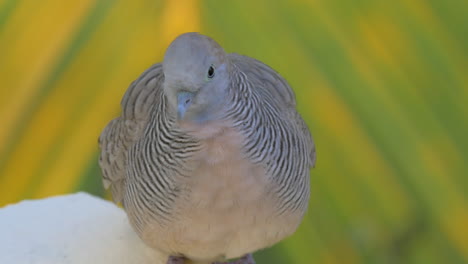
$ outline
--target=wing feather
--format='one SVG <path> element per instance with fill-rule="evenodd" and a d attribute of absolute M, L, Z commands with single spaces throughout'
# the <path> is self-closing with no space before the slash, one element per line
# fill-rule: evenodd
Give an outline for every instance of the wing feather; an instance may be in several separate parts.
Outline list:
<path fill-rule="evenodd" d="M 248 77 L 253 77 L 250 81 L 259 83 L 255 88 L 263 89 L 267 89 L 270 94 L 277 100 L 281 100 L 284 106 L 291 107 L 295 107 L 296 105 L 295 95 L 293 91 L 290 87 L 286 80 L 279 75 L 275 70 L 260 61 L 250 57 L 241 55 L 234 53 L 229 54 L 229 56 L 232 61 L 245 73 L 246 73 Z"/>
<path fill-rule="evenodd" d="M 114 119 L 105 127 L 99 138 L 99 145 L 101 150 L 99 162 L 102 172 L 102 178 L 105 189 L 110 188 L 115 202 L 122 202 L 126 178 L 126 171 L 128 160 L 128 154 L 129 150 L 141 136 L 144 129 L 148 123 L 153 107 L 159 103 L 156 94 L 162 88 L 163 80 L 162 64 L 155 64 L 141 75 L 139 78 L 132 83 L 126 92 L 121 102 L 122 113 L 121 116 Z"/>
<path fill-rule="evenodd" d="M 309 167 L 315 167 L 316 155 L 315 146 L 308 128 L 301 116 L 297 113 L 295 96 L 294 92 L 285 79 L 280 76 L 275 70 L 262 62 L 250 57 L 241 55 L 232 52 L 229 56 L 233 63 L 246 75 L 249 80 L 255 87 L 255 89 L 262 89 L 263 98 L 266 99 L 274 100 L 276 107 L 284 109 L 283 113 L 297 129 L 305 143 L 309 154 Z"/>

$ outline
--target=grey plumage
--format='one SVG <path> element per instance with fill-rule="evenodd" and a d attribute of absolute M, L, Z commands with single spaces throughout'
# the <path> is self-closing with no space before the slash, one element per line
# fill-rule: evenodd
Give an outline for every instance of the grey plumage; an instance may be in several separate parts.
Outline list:
<path fill-rule="evenodd" d="M 285 80 L 276 72 L 258 60 L 236 54 L 228 54 L 212 39 L 196 33 L 187 33 L 180 36 L 169 46 L 162 64 L 155 64 L 130 85 L 121 103 L 122 115 L 109 123 L 101 134 L 99 141 L 101 149 L 100 165 L 102 169 L 104 186 L 110 187 L 115 201 L 122 203 L 135 230 L 146 243 L 156 249 L 169 255 L 181 255 L 197 262 L 208 262 L 237 257 L 274 244 L 294 232 L 307 208 L 309 196 L 309 170 L 315 163 L 315 147 L 306 124 L 297 112 L 294 93 Z"/>

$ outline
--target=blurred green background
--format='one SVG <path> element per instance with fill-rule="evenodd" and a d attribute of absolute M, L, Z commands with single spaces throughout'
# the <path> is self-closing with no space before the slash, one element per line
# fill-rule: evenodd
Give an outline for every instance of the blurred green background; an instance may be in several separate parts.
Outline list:
<path fill-rule="evenodd" d="M 312 172 L 312 197 L 307 217 L 296 234 L 275 247 L 255 254 L 260 263 L 468 263 L 468 1 L 407 0 L 385 1 L 355 0 L 261 1 L 174 1 L 142 0 L 133 1 L 93 0 L 68 1 L 58 0 L 0 0 L 0 206 L 26 199 L 39 198 L 82 190 L 104 196 L 97 164 L 97 137 L 108 121 L 119 113 L 119 102 L 129 83 L 153 63 L 161 61 L 164 50 L 174 37 L 186 31 L 198 31 L 213 37 L 228 51 L 252 56 L 270 65 L 287 79 L 296 92 L 299 110 L 306 120 L 315 138 L 318 156 L 316 168 Z"/>

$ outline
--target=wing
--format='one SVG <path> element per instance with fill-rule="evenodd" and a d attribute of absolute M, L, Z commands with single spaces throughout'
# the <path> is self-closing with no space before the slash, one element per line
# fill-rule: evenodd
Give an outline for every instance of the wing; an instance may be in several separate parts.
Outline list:
<path fill-rule="evenodd" d="M 231 60 L 244 73 L 255 88 L 261 90 L 262 97 L 266 100 L 274 101 L 275 107 L 286 110 L 281 112 L 283 113 L 289 121 L 292 126 L 297 131 L 298 136 L 305 145 L 306 150 L 309 154 L 309 167 L 314 167 L 316 158 L 315 146 L 308 128 L 306 124 L 300 115 L 296 110 L 296 103 L 294 91 L 291 88 L 285 79 L 278 74 L 275 70 L 260 61 L 247 56 L 231 53 L 229 55 Z"/>
<path fill-rule="evenodd" d="M 155 64 L 141 75 L 139 78 L 132 83 L 126 92 L 121 102 L 122 113 L 121 116 L 114 119 L 105 127 L 99 138 L 99 145 L 101 150 L 99 162 L 102 172 L 102 178 L 105 189 L 110 188 L 115 202 L 121 202 L 123 198 L 126 178 L 127 157 L 129 150 L 141 136 L 143 131 L 149 120 L 152 107 L 158 104 L 158 96 L 154 95 L 162 88 L 163 78 L 162 64 Z"/>
<path fill-rule="evenodd" d="M 276 99 L 281 101 L 281 103 L 288 107 L 296 107 L 295 95 L 293 91 L 290 87 L 285 79 L 280 76 L 277 72 L 267 65 L 253 58 L 246 56 L 241 55 L 234 53 L 230 53 L 229 57 L 248 77 L 252 77 L 248 80 L 254 83 L 258 82 L 256 86 L 257 89 L 266 89 L 266 92 L 272 95 L 272 97 Z"/>
<path fill-rule="evenodd" d="M 294 119 L 296 122 L 297 126 L 302 133 L 302 136 L 309 152 L 309 167 L 315 167 L 316 159 L 316 148 L 312 137 L 307 125 L 300 115 L 296 111 Z"/>

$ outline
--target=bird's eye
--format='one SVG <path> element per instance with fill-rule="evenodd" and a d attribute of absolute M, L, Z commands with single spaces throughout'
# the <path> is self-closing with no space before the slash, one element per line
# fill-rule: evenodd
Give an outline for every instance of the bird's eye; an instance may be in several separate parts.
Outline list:
<path fill-rule="evenodd" d="M 214 67 L 215 66 L 211 65 L 208 70 L 207 76 L 210 80 L 211 79 L 215 76 L 215 72 Z"/>

